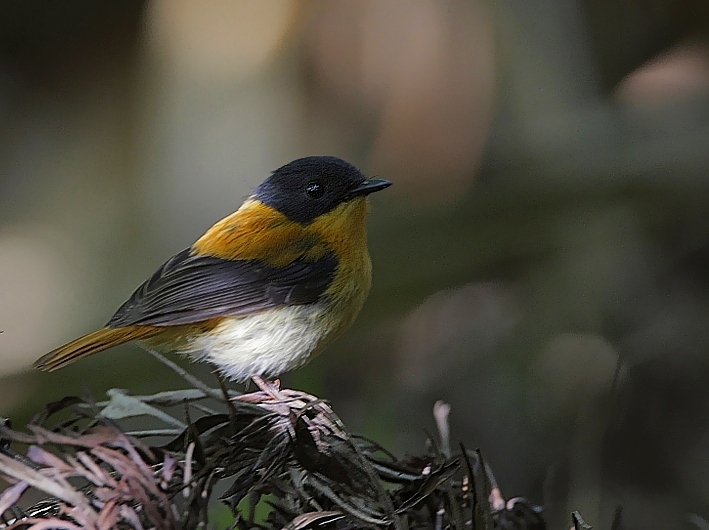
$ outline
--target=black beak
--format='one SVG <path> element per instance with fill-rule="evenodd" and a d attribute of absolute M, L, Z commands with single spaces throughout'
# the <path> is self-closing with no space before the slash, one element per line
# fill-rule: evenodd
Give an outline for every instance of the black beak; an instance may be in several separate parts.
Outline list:
<path fill-rule="evenodd" d="M 354 188 L 349 193 L 349 199 L 359 196 L 368 195 L 371 193 L 382 190 L 390 186 L 392 182 L 382 179 L 371 178 L 364 181 Z"/>

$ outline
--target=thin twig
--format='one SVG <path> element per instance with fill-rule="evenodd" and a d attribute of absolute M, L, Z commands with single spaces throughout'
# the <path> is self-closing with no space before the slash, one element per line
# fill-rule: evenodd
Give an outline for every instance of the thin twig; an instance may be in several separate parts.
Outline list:
<path fill-rule="evenodd" d="M 151 349 L 147 349 L 147 352 L 174 371 L 195 387 L 201 390 L 211 397 L 219 401 L 222 401 L 222 395 L 220 391 L 211 388 L 200 380 L 190 374 L 178 365 L 161 354 L 156 351 Z"/>

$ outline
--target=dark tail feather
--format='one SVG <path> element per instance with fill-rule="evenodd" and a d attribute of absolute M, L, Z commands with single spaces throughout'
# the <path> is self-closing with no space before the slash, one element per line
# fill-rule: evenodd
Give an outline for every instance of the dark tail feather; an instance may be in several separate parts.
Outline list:
<path fill-rule="evenodd" d="M 42 370 L 53 371 L 75 361 L 129 341 L 147 338 L 160 332 L 160 328 L 145 326 L 128 326 L 114 329 L 104 328 L 78 338 L 44 355 L 33 364 L 34 367 Z"/>

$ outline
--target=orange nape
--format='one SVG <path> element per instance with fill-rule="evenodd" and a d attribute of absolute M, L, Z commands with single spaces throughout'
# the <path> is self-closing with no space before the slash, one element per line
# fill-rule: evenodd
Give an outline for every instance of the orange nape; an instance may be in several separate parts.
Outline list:
<path fill-rule="evenodd" d="M 237 261 L 259 261 L 267 265 L 277 267 L 285 266 L 297 259 L 316 261 L 328 252 L 334 251 L 338 258 L 347 260 L 354 250 L 358 251 L 360 247 L 355 242 L 366 246 L 365 218 L 368 208 L 366 197 L 359 197 L 338 206 L 306 225 L 291 221 L 285 215 L 255 199 L 249 199 L 235 212 L 215 224 L 191 246 L 192 255 L 208 256 Z"/>
<path fill-rule="evenodd" d="M 314 262 L 323 255 L 327 250 L 320 239 L 307 233 L 305 227 L 288 219 L 285 215 L 257 200 L 249 199 L 234 213 L 216 223 L 191 246 L 193 255 L 208 256 L 237 261 L 252 261 L 257 260 L 274 267 L 284 266 L 303 256 Z"/>

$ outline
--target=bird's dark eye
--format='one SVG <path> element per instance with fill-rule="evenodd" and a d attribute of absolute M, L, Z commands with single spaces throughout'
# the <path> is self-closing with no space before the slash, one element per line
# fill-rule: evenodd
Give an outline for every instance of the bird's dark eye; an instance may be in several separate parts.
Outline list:
<path fill-rule="evenodd" d="M 322 197 L 325 192 L 324 186 L 318 182 L 311 182 L 306 185 L 306 191 L 309 196 L 316 199 Z"/>

